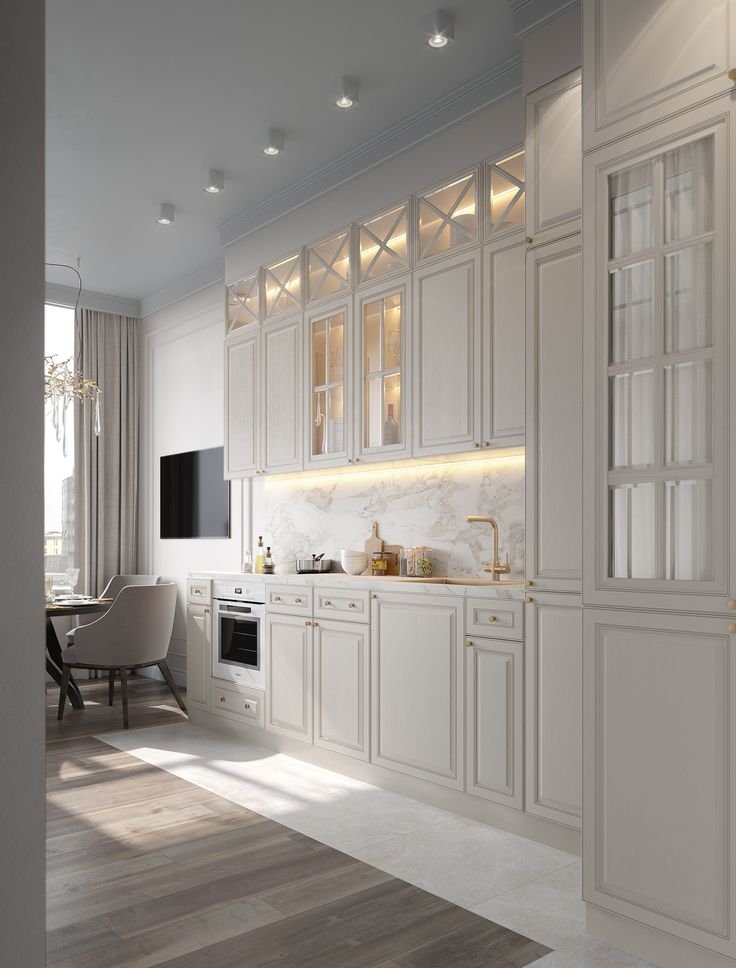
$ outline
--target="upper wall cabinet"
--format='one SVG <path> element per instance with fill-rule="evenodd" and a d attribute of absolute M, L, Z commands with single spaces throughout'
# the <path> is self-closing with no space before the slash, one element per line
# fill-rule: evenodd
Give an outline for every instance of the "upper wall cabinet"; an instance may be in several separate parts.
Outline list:
<path fill-rule="evenodd" d="M 727 71 L 736 66 L 736 3 L 732 0 L 583 0 L 583 71 L 585 106 L 584 119 L 585 149 L 598 146 L 626 135 L 734 88 Z"/>
<path fill-rule="evenodd" d="M 227 335 L 237 331 L 243 327 L 258 322 L 260 318 L 260 299 L 261 295 L 260 272 L 258 270 L 227 288 Z"/>
<path fill-rule="evenodd" d="M 306 250 L 307 268 L 307 301 L 311 303 L 351 289 L 351 233 L 348 229 L 310 246 Z"/>
<path fill-rule="evenodd" d="M 527 173 L 526 228 L 528 244 L 538 244 L 573 234 L 581 229 L 582 186 L 581 103 L 580 71 L 574 71 L 528 95 L 526 99 L 526 159 Z"/>
<path fill-rule="evenodd" d="M 396 280 L 392 286 L 375 286 L 356 296 L 356 330 L 355 371 L 357 404 L 355 408 L 355 460 L 371 461 L 402 458 L 411 455 L 411 429 L 408 403 L 411 399 L 407 364 L 411 313 L 410 277 L 406 276 Z"/>
<path fill-rule="evenodd" d="M 525 152 L 522 147 L 517 150 L 487 163 L 486 168 L 486 189 L 488 202 L 486 212 L 486 239 L 492 239 L 523 228 L 525 223 L 525 205 L 526 197 L 525 174 Z"/>
<path fill-rule="evenodd" d="M 378 213 L 357 225 L 358 275 L 358 283 L 371 282 L 387 274 L 407 270 L 410 261 L 409 238 L 409 203 L 403 203 L 388 210 Z"/>
<path fill-rule="evenodd" d="M 302 361 L 302 317 L 298 316 L 289 320 L 264 327 L 262 334 L 262 383 L 261 387 L 263 419 L 262 437 L 261 472 L 282 472 L 302 469 L 302 393 L 301 389 Z"/>
<path fill-rule="evenodd" d="M 269 319 L 287 312 L 297 311 L 302 305 L 302 250 L 295 253 L 270 265 L 264 267 L 263 272 L 264 306 L 264 318 Z"/>
<path fill-rule="evenodd" d="M 352 382 L 351 378 L 352 316 L 350 300 L 334 302 L 307 314 L 305 321 L 305 383 L 307 390 L 305 401 L 306 430 L 305 447 L 305 464 L 309 466 L 325 466 L 344 465 L 352 456 Z"/>
<path fill-rule="evenodd" d="M 414 437 L 414 455 L 421 456 L 461 452 L 480 447 L 481 318 L 480 313 L 480 252 L 476 250 L 460 254 L 414 272 L 414 305 L 415 309 L 413 351 L 415 432 Z"/>
<path fill-rule="evenodd" d="M 257 472 L 259 465 L 259 432 L 260 410 L 259 401 L 260 349 L 261 333 L 259 328 L 251 328 L 225 342 L 224 398 L 225 408 L 225 479 L 249 476 Z"/>
<path fill-rule="evenodd" d="M 478 170 L 475 169 L 416 196 L 417 242 L 417 262 L 448 254 L 453 250 L 477 243 L 479 238 L 478 195 Z"/>

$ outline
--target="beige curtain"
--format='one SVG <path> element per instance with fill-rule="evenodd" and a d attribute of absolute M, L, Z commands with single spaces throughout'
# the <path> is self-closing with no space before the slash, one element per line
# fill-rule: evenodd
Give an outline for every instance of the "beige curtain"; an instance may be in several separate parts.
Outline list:
<path fill-rule="evenodd" d="M 91 310 L 80 310 L 76 338 L 81 370 L 85 377 L 94 379 L 101 388 L 101 435 L 96 437 L 94 406 L 88 403 L 77 407 L 75 415 L 75 461 L 76 507 L 75 561 L 80 569 L 79 589 L 97 596 L 112 575 L 135 573 L 137 560 L 137 530 L 139 415 L 139 320 Z"/>

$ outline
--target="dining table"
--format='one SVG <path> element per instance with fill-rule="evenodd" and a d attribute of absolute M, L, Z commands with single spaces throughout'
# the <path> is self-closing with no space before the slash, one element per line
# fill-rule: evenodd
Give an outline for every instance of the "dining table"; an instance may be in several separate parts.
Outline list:
<path fill-rule="evenodd" d="M 49 675 L 61 686 L 63 670 L 62 647 L 53 622 L 54 618 L 77 616 L 81 617 L 105 611 L 109 608 L 112 600 L 98 599 L 79 599 L 45 603 L 46 625 L 46 669 Z M 69 682 L 68 697 L 73 707 L 77 709 L 84 709 L 84 702 L 78 685 L 72 674 Z"/>

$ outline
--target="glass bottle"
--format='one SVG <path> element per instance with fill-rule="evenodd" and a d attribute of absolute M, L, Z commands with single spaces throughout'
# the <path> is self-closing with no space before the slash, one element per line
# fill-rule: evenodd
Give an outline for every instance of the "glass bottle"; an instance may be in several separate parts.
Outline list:
<path fill-rule="evenodd" d="M 275 572 L 275 565 L 272 557 L 271 550 L 270 546 L 267 546 L 263 568 L 263 573 L 267 575 L 273 575 Z"/>
<path fill-rule="evenodd" d="M 255 563 L 255 574 L 263 574 L 265 561 L 264 555 L 263 536 L 258 536 L 258 542 Z"/>
<path fill-rule="evenodd" d="M 399 430 L 398 425 L 394 417 L 394 404 L 387 404 L 387 418 L 384 425 L 384 445 L 397 444 L 399 439 Z"/>
<path fill-rule="evenodd" d="M 244 558 L 242 566 L 242 574 L 249 574 L 253 572 L 253 561 L 251 552 L 249 549 L 244 551 Z"/>

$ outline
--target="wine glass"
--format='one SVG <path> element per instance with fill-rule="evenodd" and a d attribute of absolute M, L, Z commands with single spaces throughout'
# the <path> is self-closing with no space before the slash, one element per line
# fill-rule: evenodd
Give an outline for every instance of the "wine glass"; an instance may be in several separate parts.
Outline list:
<path fill-rule="evenodd" d="M 66 577 L 70 590 L 71 596 L 74 596 L 76 586 L 79 578 L 80 570 L 79 568 L 68 568 L 65 572 Z"/>

